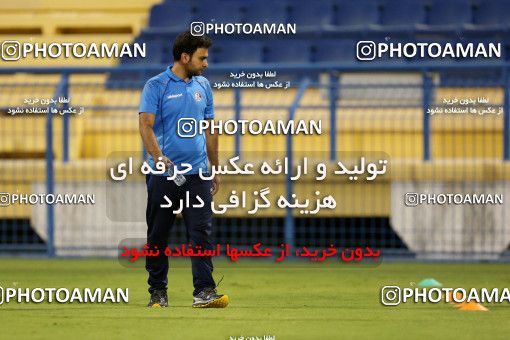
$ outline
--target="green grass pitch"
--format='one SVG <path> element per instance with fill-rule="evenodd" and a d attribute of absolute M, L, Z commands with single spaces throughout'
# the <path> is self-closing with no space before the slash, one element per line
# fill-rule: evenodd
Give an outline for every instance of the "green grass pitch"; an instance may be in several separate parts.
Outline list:
<path fill-rule="evenodd" d="M 111 339 L 227 339 L 231 336 L 258 337 L 271 335 L 278 339 L 338 339 L 351 337 L 361 339 L 508 339 L 510 332 L 510 304 L 485 304 L 490 312 L 475 312 L 459 311 L 449 304 L 406 304 L 396 307 L 384 307 L 380 302 L 380 287 L 387 285 L 409 287 L 424 278 L 432 277 L 450 287 L 504 288 L 510 286 L 510 267 L 506 264 L 384 263 L 374 268 L 346 268 L 337 263 L 282 262 L 276 263 L 241 260 L 237 263 L 221 260 L 216 261 L 215 278 L 225 275 L 219 291 L 230 295 L 230 306 L 225 309 L 191 309 L 191 272 L 189 260 L 172 260 L 169 278 L 170 308 L 152 309 L 145 307 L 148 300 L 145 269 L 141 268 L 125 268 L 115 260 L 95 259 L 22 259 L 0 258 L 0 287 L 30 287 L 129 288 L 129 304 L 22 304 L 12 303 L 0 305 L 0 339 L 58 339 L 62 338 Z"/>

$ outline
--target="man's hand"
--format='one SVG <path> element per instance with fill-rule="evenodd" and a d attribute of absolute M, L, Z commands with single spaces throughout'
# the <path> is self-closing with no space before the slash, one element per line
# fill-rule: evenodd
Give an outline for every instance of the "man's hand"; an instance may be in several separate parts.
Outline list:
<path fill-rule="evenodd" d="M 163 155 L 164 156 L 160 156 L 156 159 L 155 160 L 156 164 L 158 162 L 163 162 L 165 165 L 165 169 L 168 170 L 173 164 L 167 157 Z"/>
<path fill-rule="evenodd" d="M 172 163 L 169 159 L 162 154 L 162 150 L 160 148 L 153 130 L 155 119 L 155 114 L 148 112 L 140 112 L 139 115 L 139 129 L 142 139 L 144 145 L 147 151 L 153 158 L 155 163 L 159 162 L 158 158 L 161 157 L 161 161 L 165 163 L 165 168 L 168 170 Z"/>
<path fill-rule="evenodd" d="M 217 167 L 219 163 L 218 158 L 218 134 L 212 134 L 210 129 L 206 129 L 206 145 L 207 155 L 211 165 L 211 167 Z M 217 174 L 215 174 L 212 181 L 212 187 L 211 192 L 213 196 L 219 191 L 220 180 Z"/>
<path fill-rule="evenodd" d="M 220 183 L 221 182 L 219 176 L 216 174 L 215 174 L 212 180 L 212 184 L 211 193 L 213 197 L 216 193 L 217 193 L 219 189 Z"/>

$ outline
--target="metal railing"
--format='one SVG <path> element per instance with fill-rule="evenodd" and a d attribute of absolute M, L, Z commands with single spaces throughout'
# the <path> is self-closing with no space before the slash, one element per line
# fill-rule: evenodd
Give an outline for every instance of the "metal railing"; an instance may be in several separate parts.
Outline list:
<path fill-rule="evenodd" d="M 473 63 L 402 65 L 380 65 L 367 63 L 357 65 L 319 64 L 310 64 L 276 65 L 272 64 L 256 65 L 219 65 L 211 66 L 208 72 L 214 74 L 241 71 L 257 71 L 263 69 L 269 69 L 281 72 L 308 72 L 313 75 L 324 73 L 329 74 L 329 83 L 325 85 L 313 82 L 307 78 L 300 81 L 294 100 L 289 107 L 285 107 L 288 111 L 288 119 L 293 120 L 305 91 L 311 86 L 322 87 L 328 89 L 329 105 L 317 107 L 329 109 L 331 132 L 329 138 L 329 159 L 335 161 L 337 153 L 337 142 L 338 136 L 336 132 L 339 91 L 346 86 L 339 83 L 339 75 L 343 72 L 377 72 L 414 73 L 421 74 L 422 80 L 421 86 L 423 115 L 422 138 L 423 161 L 431 161 L 431 138 L 430 117 L 427 113 L 427 109 L 433 101 L 434 84 L 432 74 L 450 70 L 496 69 L 501 71 L 501 77 L 496 82 L 504 88 L 503 147 L 503 161 L 510 161 L 510 78 L 508 70 L 510 64 L 505 63 L 500 65 Z M 164 65 L 144 65 L 112 68 L 108 67 L 98 67 L 90 68 L 80 67 L 58 68 L 18 68 L 0 69 L 0 74 L 12 74 L 21 72 L 31 74 L 60 74 L 61 78 L 55 89 L 55 97 L 62 96 L 66 98 L 69 94 L 69 77 L 74 74 L 122 74 L 126 72 L 139 72 L 142 78 L 147 78 L 151 75 L 162 71 Z M 53 115 L 50 107 L 46 119 L 46 193 L 53 193 L 55 182 L 53 146 Z M 54 241 L 55 214 L 53 205 L 47 205 L 47 256 L 55 256 Z M 62 162 L 69 162 L 70 115 L 63 115 Z M 294 245 L 295 230 L 294 225 L 294 219 L 291 209 L 287 208 L 284 225 L 284 236 L 287 244 Z M 241 91 L 238 87 L 234 92 L 234 103 L 231 107 L 234 111 L 235 119 L 241 119 L 243 110 L 249 107 L 241 104 Z M 289 133 L 286 137 L 286 155 L 292 165 L 293 137 Z M 242 151 L 241 145 L 242 139 L 238 133 L 235 137 L 235 155 L 241 155 Z M 288 200 L 292 192 L 293 185 L 288 174 L 286 181 L 286 191 Z"/>

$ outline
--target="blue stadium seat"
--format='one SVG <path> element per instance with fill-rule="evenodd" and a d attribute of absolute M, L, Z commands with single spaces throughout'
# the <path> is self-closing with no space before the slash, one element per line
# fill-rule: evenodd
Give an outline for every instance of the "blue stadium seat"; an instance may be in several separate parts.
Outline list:
<path fill-rule="evenodd" d="M 247 1 L 244 7 L 245 16 L 243 21 L 247 23 L 288 23 L 287 6 L 285 3 L 279 2 L 274 1 L 269 3 L 264 4 L 264 2 L 252 1 Z"/>
<path fill-rule="evenodd" d="M 472 30 L 475 31 L 499 31 L 508 29 L 510 26 L 508 18 L 508 14 L 510 10 L 510 0 L 490 0 L 488 1 L 480 1 L 474 8 L 474 14 L 473 16 L 474 20 Z"/>
<path fill-rule="evenodd" d="M 428 22 L 429 28 L 426 30 L 444 32 L 455 31 L 462 31 L 467 25 L 471 24 L 472 14 L 471 4 L 466 0 L 451 0 L 447 1 L 441 0 L 435 0 L 431 5 L 428 12 Z"/>
<path fill-rule="evenodd" d="M 291 1 L 289 22 L 296 24 L 300 32 L 319 31 L 324 28 L 331 25 L 333 20 L 333 3 L 329 0 L 325 0 L 315 1 L 311 4 L 308 0 Z"/>
<path fill-rule="evenodd" d="M 334 27 L 333 31 L 348 32 L 356 32 L 366 30 L 375 27 L 379 22 L 379 5 L 375 1 L 339 0 L 334 3 L 335 8 L 333 22 Z"/>
<path fill-rule="evenodd" d="M 412 31 L 416 28 L 420 27 L 420 25 L 424 25 L 426 21 L 426 7 L 424 2 L 420 1 L 399 2 L 391 1 L 387 1 L 382 8 L 381 17 L 381 22 L 382 30 L 387 31 Z"/>
<path fill-rule="evenodd" d="M 123 57 L 120 61 L 120 66 L 128 66 L 158 64 L 164 63 L 163 43 L 157 40 L 147 41 L 136 39 L 135 42 L 140 43 L 146 43 L 146 58 L 129 58 Z M 144 71 L 128 71 L 124 70 L 121 72 L 112 72 L 108 78 L 106 84 L 106 88 L 112 89 L 129 88 L 140 88 L 143 84 L 144 79 L 148 78 L 148 72 Z"/>
<path fill-rule="evenodd" d="M 242 18 L 242 2 L 238 0 L 216 0 L 214 1 L 208 1 L 203 3 L 199 6 L 197 6 L 197 12 L 193 14 L 193 21 L 200 21 L 205 23 L 209 22 L 226 23 L 232 23 L 241 22 Z"/>
<path fill-rule="evenodd" d="M 177 2 L 175 3 L 165 3 L 153 6 L 151 10 L 149 21 L 150 28 L 158 28 L 168 32 L 180 32 L 188 28 L 192 18 L 192 6 L 189 4 Z"/>
<path fill-rule="evenodd" d="M 314 49 L 315 51 L 313 60 L 316 62 L 341 63 L 356 62 L 356 42 L 352 40 L 348 39 L 322 39 L 314 42 Z"/>
<path fill-rule="evenodd" d="M 273 40 L 266 45 L 265 61 L 269 63 L 307 63 L 311 61 L 311 42 L 304 40 Z"/>
<path fill-rule="evenodd" d="M 211 51 L 210 50 L 211 61 L 215 63 L 228 63 L 245 64 L 262 63 L 263 59 L 263 50 L 262 43 L 258 41 L 245 40 L 235 41 L 224 40 L 226 41 L 216 40 L 213 44 Z"/>

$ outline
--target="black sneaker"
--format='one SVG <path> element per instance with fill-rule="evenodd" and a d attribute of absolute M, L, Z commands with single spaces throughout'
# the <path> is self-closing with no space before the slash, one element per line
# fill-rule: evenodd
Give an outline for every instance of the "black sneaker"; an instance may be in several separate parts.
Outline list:
<path fill-rule="evenodd" d="M 150 300 L 147 306 L 153 308 L 168 307 L 168 302 L 167 291 L 165 290 L 156 290 L 151 293 L 151 295 Z"/>
<path fill-rule="evenodd" d="M 215 288 L 205 288 L 198 294 L 194 296 L 194 300 L 192 306 L 192 307 L 197 308 L 226 308 L 229 302 L 229 299 L 227 295 L 218 295 Z"/>

